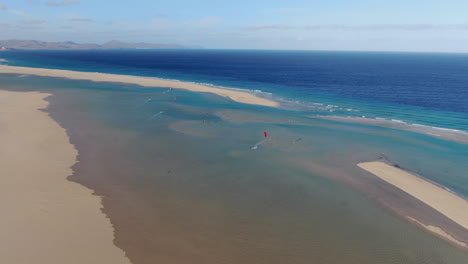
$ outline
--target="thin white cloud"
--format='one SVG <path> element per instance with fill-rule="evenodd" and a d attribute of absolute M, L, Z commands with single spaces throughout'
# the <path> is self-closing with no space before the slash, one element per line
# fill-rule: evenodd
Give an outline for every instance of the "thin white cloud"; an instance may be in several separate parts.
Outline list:
<path fill-rule="evenodd" d="M 281 8 L 269 8 L 261 10 L 259 11 L 262 13 L 266 13 L 279 15 L 286 14 L 298 14 L 309 13 L 313 10 L 309 8 L 299 7 L 283 7 Z"/>
<path fill-rule="evenodd" d="M 73 4 L 77 4 L 80 3 L 80 0 L 71 0 L 55 1 L 51 0 L 46 3 L 47 6 L 68 6 Z"/>
<path fill-rule="evenodd" d="M 94 20 L 89 18 L 77 17 L 76 18 L 72 18 L 68 19 L 69 21 L 76 22 L 93 22 Z"/>
<path fill-rule="evenodd" d="M 27 13 L 20 10 L 12 9 L 7 8 L 5 5 L 0 3 L 0 11 L 5 11 L 12 14 L 24 17 L 32 17 L 31 15 Z"/>
<path fill-rule="evenodd" d="M 26 17 L 31 17 L 31 15 L 27 13 L 20 10 L 11 9 L 7 9 L 8 12 L 19 16 Z"/>
<path fill-rule="evenodd" d="M 45 20 L 37 19 L 24 19 L 20 21 L 21 24 L 28 25 L 37 25 L 46 23 L 46 21 Z"/>
<path fill-rule="evenodd" d="M 7 29 L 11 29 L 13 26 L 11 24 L 5 23 L 0 23 L 0 29 L 6 30 Z"/>
<path fill-rule="evenodd" d="M 165 18 L 155 18 L 151 20 L 151 23 L 149 23 L 150 27 L 156 29 L 167 29 L 172 28 L 176 25 L 174 23 L 169 20 Z M 122 23 L 125 27 L 127 29 L 132 26 L 128 23 L 124 23 L 120 22 L 121 25 Z"/>
<path fill-rule="evenodd" d="M 157 18 L 168 18 L 168 15 L 163 13 L 156 13 L 155 16 Z"/>
<path fill-rule="evenodd" d="M 194 21 L 196 25 L 204 27 L 216 25 L 220 23 L 221 23 L 221 18 L 217 17 L 205 17 L 195 21 Z"/>
<path fill-rule="evenodd" d="M 444 30 L 461 30 L 463 31 L 468 30 L 468 24 L 381 24 L 359 25 L 307 25 L 303 26 L 282 24 L 269 24 L 265 25 L 257 25 L 242 27 L 242 29 L 247 30 L 304 30 L 308 31 L 319 30 L 340 30 L 351 31 L 366 30 L 373 31 L 396 30 L 411 31 Z"/>
<path fill-rule="evenodd" d="M 26 0 L 27 3 L 33 5 L 40 4 L 41 1 L 39 0 Z"/>
<path fill-rule="evenodd" d="M 62 19 L 64 19 L 73 22 L 94 22 L 94 20 L 90 18 L 83 17 L 77 14 L 64 14 L 59 17 Z"/>
<path fill-rule="evenodd" d="M 216 26 L 222 22 L 221 18 L 213 16 L 208 17 L 204 17 L 196 19 L 186 20 L 175 20 L 162 17 L 158 17 L 151 20 L 151 23 L 148 23 L 149 28 L 153 30 L 174 30 L 181 31 L 189 29 L 208 29 Z"/>
<path fill-rule="evenodd" d="M 222 20 L 220 17 L 212 16 L 209 17 L 205 17 L 197 19 L 185 21 L 183 24 L 184 26 L 188 26 L 201 28 L 205 28 L 215 26 L 221 23 L 223 21 Z"/>

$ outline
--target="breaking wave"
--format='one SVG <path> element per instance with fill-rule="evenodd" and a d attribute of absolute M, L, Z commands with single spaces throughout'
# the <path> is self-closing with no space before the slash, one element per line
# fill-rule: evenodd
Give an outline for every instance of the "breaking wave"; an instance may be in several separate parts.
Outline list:
<path fill-rule="evenodd" d="M 317 115 L 312 117 L 323 119 L 344 122 L 354 123 L 378 126 L 391 128 L 415 132 L 424 134 L 444 139 L 458 142 L 468 144 L 468 131 L 462 130 L 438 127 L 412 123 L 397 119 L 377 118 L 362 116 L 361 117 L 345 116 Z"/>

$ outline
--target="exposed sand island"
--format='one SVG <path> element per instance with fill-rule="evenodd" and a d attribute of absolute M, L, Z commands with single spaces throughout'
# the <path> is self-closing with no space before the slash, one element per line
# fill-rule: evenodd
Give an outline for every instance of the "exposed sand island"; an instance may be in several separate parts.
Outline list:
<path fill-rule="evenodd" d="M 428 205 L 461 226 L 468 230 L 468 201 L 436 185 L 417 176 L 383 162 L 367 162 L 358 164 L 359 167 L 373 174 L 383 180 L 395 186 Z M 441 228 L 423 224 L 414 219 L 410 219 L 419 224 L 430 231 L 438 234 L 443 237 L 456 243 L 461 246 L 467 247 L 466 244 L 456 240 L 441 229 Z"/>
<path fill-rule="evenodd" d="M 65 70 L 61 70 L 37 68 L 21 67 L 0 65 L 0 73 L 19 74 L 26 74 L 49 77 L 65 78 L 79 80 L 86 80 L 98 82 L 114 82 L 134 84 L 146 87 L 161 87 L 179 89 L 196 92 L 204 92 L 211 93 L 232 99 L 237 102 L 248 104 L 275 107 L 279 105 L 277 102 L 259 97 L 249 93 L 245 92 L 223 89 L 194 83 L 146 77 L 123 75 L 101 73 L 83 72 Z"/>
<path fill-rule="evenodd" d="M 77 151 L 70 143 L 65 130 L 49 117 L 47 113 L 39 110 L 49 105 L 44 99 L 49 94 L 34 92 L 14 92 L 0 91 L 0 206 L 2 213 L 0 220 L 0 263 L 28 264 L 32 263 L 43 264 L 119 264 L 130 263 L 124 252 L 113 244 L 114 237 L 112 224 L 101 211 L 101 199 L 93 195 L 91 190 L 67 180 L 67 176 L 72 174 L 71 166 L 76 163 Z"/>

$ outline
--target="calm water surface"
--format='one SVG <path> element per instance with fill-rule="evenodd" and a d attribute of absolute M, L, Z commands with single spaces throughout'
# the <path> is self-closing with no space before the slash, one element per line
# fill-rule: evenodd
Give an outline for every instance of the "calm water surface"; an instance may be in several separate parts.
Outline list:
<path fill-rule="evenodd" d="M 468 195 L 468 163 L 462 161 L 468 156 L 468 146 L 415 133 L 363 125 L 342 123 L 310 118 L 308 112 L 285 110 L 243 105 L 212 95 L 144 88 L 127 85 L 104 84 L 33 77 L 19 77 L 0 75 L 1 88 L 22 91 L 36 90 L 53 93 L 48 112 L 65 127 L 80 153 L 72 180 L 84 184 L 103 197 L 104 207 L 116 229 L 116 244 L 125 250 L 134 263 L 326 263 L 467 263 L 468 255 L 397 217 L 331 175 L 343 172 L 354 177 L 363 177 L 363 173 L 354 166 L 357 162 L 385 156 L 409 170 L 415 171 L 464 195 Z M 262 140 L 264 131 L 269 132 L 269 139 L 255 151 L 250 148 Z M 295 161 L 300 161 L 315 166 L 316 170 L 307 170 Z"/>

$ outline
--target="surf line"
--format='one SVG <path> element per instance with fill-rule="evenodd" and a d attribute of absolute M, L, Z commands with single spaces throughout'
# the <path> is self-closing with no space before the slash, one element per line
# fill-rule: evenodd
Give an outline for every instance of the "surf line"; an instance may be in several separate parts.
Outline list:
<path fill-rule="evenodd" d="M 148 119 L 151 120 L 164 113 L 164 111 L 160 111 L 159 113 L 155 114 L 151 117 Z"/>
<path fill-rule="evenodd" d="M 250 148 L 253 150 L 257 150 L 260 145 L 261 145 L 268 140 L 269 140 L 268 135 L 268 134 L 265 130 L 264 135 L 264 139 L 263 139 L 257 143 L 253 146 Z"/>

